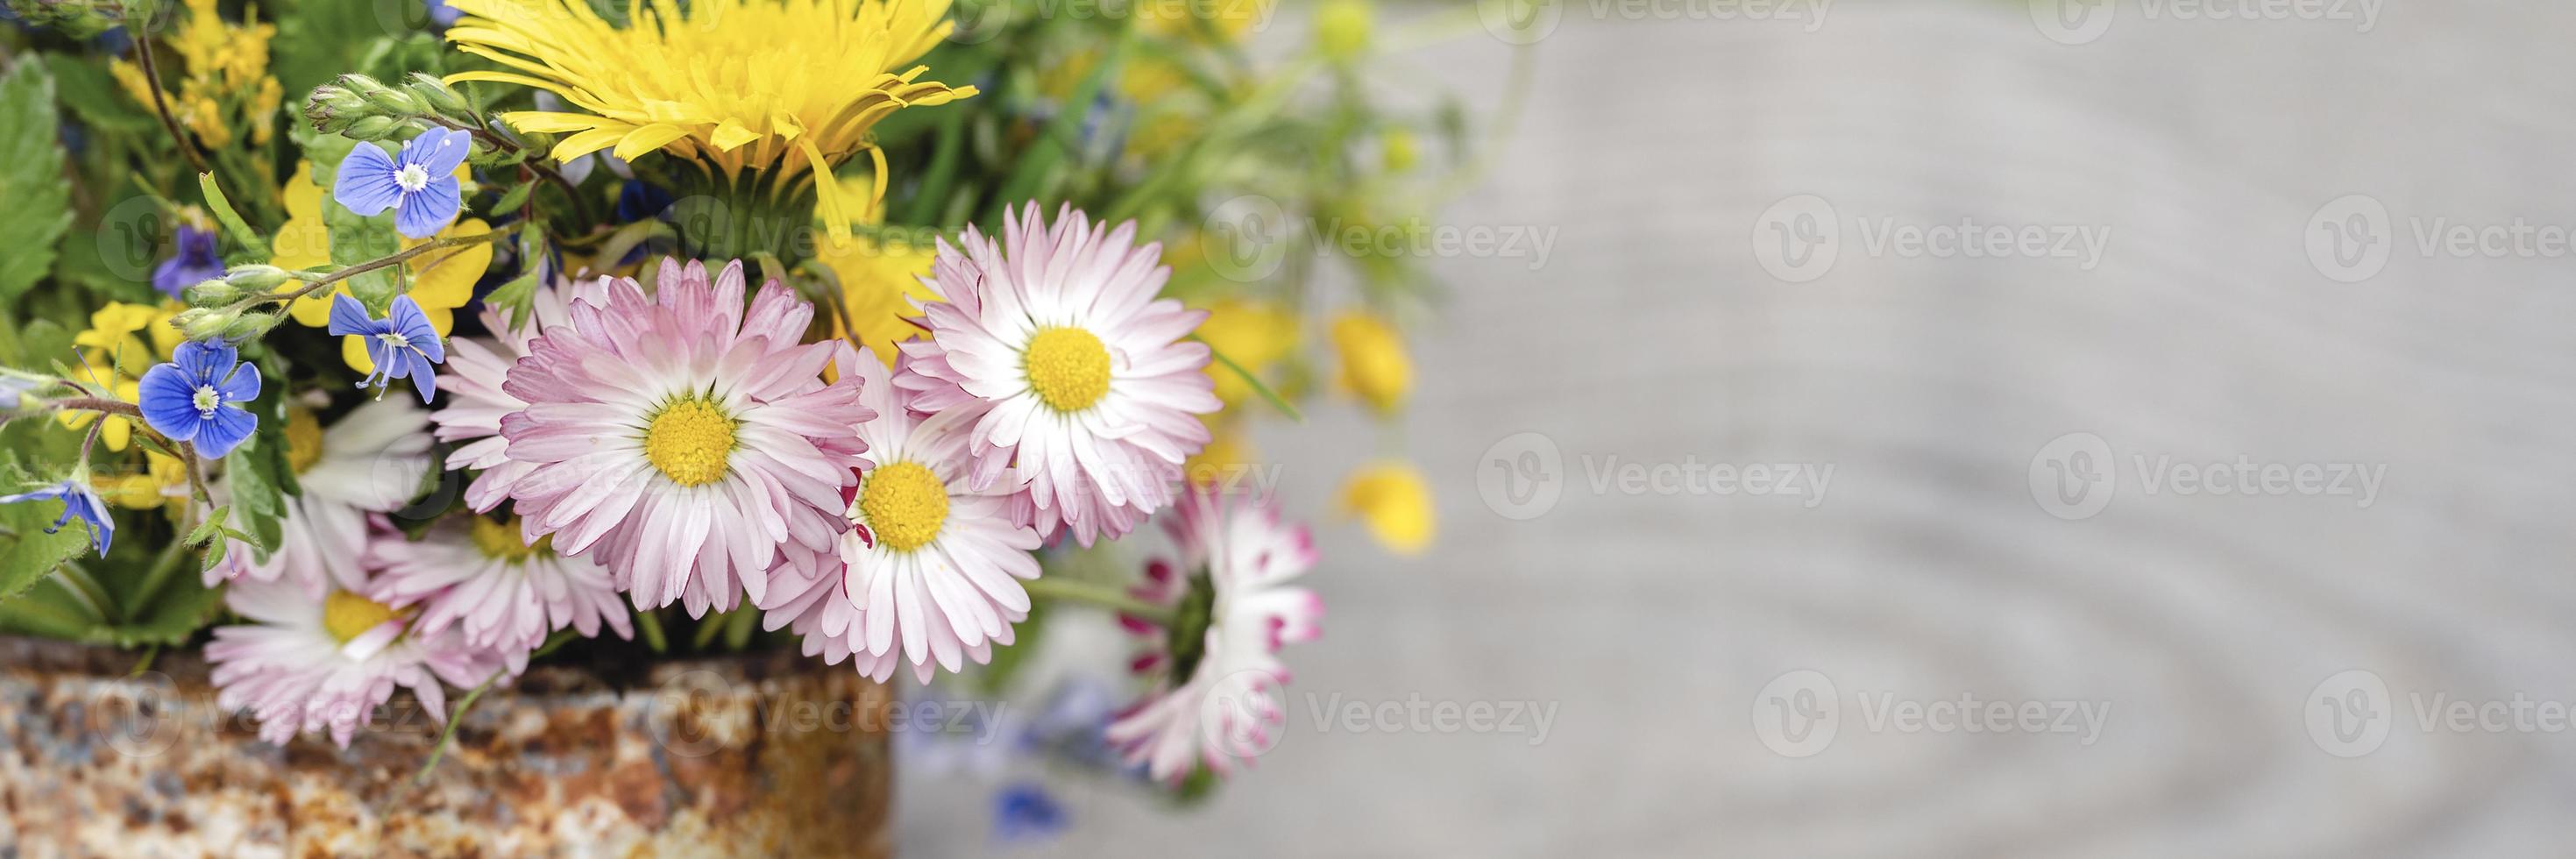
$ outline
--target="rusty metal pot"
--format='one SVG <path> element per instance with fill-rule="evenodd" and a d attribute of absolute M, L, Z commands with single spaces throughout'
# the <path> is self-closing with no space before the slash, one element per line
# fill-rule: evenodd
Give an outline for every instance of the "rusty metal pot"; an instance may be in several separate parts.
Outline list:
<path fill-rule="evenodd" d="M 202 661 L 173 653 L 132 677 L 136 654 L 48 641 L 0 638 L 0 855 L 302 856 L 507 855 L 885 855 L 890 851 L 887 689 L 849 670 L 788 654 L 653 663 L 622 682 L 588 670 L 536 667 L 511 688 L 491 690 L 468 712 L 443 760 L 416 784 L 441 730 L 409 696 L 399 696 L 344 749 L 309 735 L 282 747 L 260 741 L 249 718 L 217 710 Z"/>

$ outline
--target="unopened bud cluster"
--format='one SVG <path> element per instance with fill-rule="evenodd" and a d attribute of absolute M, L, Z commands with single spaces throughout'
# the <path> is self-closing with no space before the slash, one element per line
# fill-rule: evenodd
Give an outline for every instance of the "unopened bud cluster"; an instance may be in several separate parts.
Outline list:
<path fill-rule="evenodd" d="M 313 91 L 305 104 L 305 116 L 317 130 L 367 141 L 383 140 L 396 137 L 398 133 L 423 129 L 431 118 L 447 119 L 452 123 L 471 123 L 470 107 L 460 93 L 434 76 L 414 71 L 399 88 L 360 74 L 345 74 Z"/>

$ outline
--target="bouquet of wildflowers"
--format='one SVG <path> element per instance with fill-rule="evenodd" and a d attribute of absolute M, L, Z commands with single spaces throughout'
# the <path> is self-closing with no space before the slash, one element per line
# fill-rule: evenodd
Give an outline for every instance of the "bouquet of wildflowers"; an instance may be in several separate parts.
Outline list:
<path fill-rule="evenodd" d="M 1455 9 L 1399 30 L 1360 0 L 1321 3 L 1310 40 L 1261 63 L 1244 46 L 1275 10 L 1264 0 L 1142 0 L 1079 16 L 1038 0 L 434 0 L 423 6 L 328 0 L 9 0 L 0 73 L 0 202 L 0 631 L 134 649 L 201 648 L 222 698 L 276 743 L 315 733 L 343 745 L 395 694 L 442 714 L 552 658 L 783 647 L 881 679 L 995 684 L 1035 615 L 1068 602 L 1113 611 L 1139 638 L 1127 704 L 1091 728 L 1121 770 L 1164 785 L 1204 785 L 1277 731 L 1283 650 L 1318 634 L 1321 602 L 1297 581 L 1319 562 L 1307 527 L 1286 516 L 1249 439 L 1336 398 L 1391 421 L 1412 385 L 1400 331 L 1432 297 L 1413 260 L 1294 227 L 1301 218 L 1376 225 L 1424 211 L 1473 171 L 1466 112 L 1449 102 L 1381 104 L 1364 83 L 1382 44 L 1456 24 Z M 1423 481 L 1394 448 L 1357 460 L 1335 509 L 1402 553 L 1421 549 L 1434 533 Z M 1119 544 L 1159 529 L 1152 553 Z"/>

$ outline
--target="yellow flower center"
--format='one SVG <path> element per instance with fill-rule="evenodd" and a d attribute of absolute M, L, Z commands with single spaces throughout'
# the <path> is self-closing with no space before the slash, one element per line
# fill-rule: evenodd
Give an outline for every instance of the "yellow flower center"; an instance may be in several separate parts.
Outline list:
<path fill-rule="evenodd" d="M 929 469 L 917 463 L 906 461 L 878 468 L 868 478 L 856 506 L 881 543 L 897 551 L 909 552 L 928 544 L 939 534 L 949 509 L 947 488 Z"/>
<path fill-rule="evenodd" d="M 288 445 L 287 457 L 291 468 L 298 475 L 305 473 L 322 458 L 324 435 L 317 418 L 309 409 L 293 408 L 288 411 L 284 432 Z"/>
<path fill-rule="evenodd" d="M 515 518 L 507 522 L 498 522 L 478 516 L 472 519 L 471 537 L 476 546 L 488 557 L 509 562 L 518 562 L 535 555 L 551 552 L 551 534 L 540 536 L 534 545 L 523 543 L 521 523 Z"/>
<path fill-rule="evenodd" d="M 735 445 L 737 423 L 704 397 L 691 397 L 668 405 L 652 419 L 644 442 L 649 461 L 672 481 L 684 487 L 692 487 L 716 481 L 726 474 L 729 454 Z"/>
<path fill-rule="evenodd" d="M 1023 357 L 1030 384 L 1048 406 L 1060 412 L 1076 412 L 1090 407 L 1107 393 L 1111 377 L 1111 359 L 1108 351 L 1100 339 L 1085 329 L 1069 327 L 1045 328 L 1032 337 Z"/>
<path fill-rule="evenodd" d="M 325 600 L 324 628 L 337 642 L 344 644 L 395 617 L 396 613 L 393 609 L 352 592 L 334 590 Z"/>

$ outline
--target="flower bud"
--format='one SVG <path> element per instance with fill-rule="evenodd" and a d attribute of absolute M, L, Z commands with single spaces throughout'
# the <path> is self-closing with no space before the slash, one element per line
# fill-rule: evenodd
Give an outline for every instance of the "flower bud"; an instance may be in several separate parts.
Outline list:
<path fill-rule="evenodd" d="M 232 267 L 224 279 L 225 283 L 243 293 L 265 293 L 292 279 L 291 273 L 284 269 L 273 265 L 252 264 Z"/>
<path fill-rule="evenodd" d="M 210 340 L 221 336 L 232 320 L 233 313 L 205 308 L 193 308 L 176 314 L 170 323 L 179 329 L 191 340 Z"/>
<path fill-rule="evenodd" d="M 243 292 L 223 279 L 209 279 L 186 288 L 182 296 L 187 303 L 200 308 L 213 308 L 228 304 L 238 299 Z"/>
<path fill-rule="evenodd" d="M 340 133 L 355 140 L 368 141 L 381 140 L 389 137 L 403 126 L 405 122 L 386 116 L 370 115 L 357 120 L 346 127 Z"/>
<path fill-rule="evenodd" d="M 451 116 L 464 116 L 470 114 L 470 107 L 460 93 L 436 77 L 425 73 L 412 72 L 406 87 L 412 94 L 425 102 L 436 112 Z"/>
<path fill-rule="evenodd" d="M 222 328 L 220 337 L 229 342 L 237 343 L 260 337 L 276 325 L 282 317 L 276 314 L 262 313 L 245 313 L 237 316 Z"/>
<path fill-rule="evenodd" d="M 348 124 L 366 115 L 367 106 L 363 97 L 347 89 L 332 85 L 324 85 L 315 89 L 309 97 L 305 106 L 304 115 L 319 130 L 329 133 L 336 133 L 346 128 Z"/>

